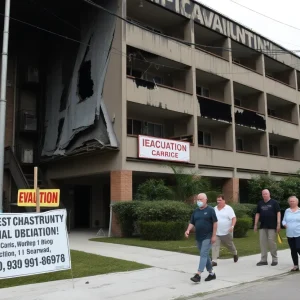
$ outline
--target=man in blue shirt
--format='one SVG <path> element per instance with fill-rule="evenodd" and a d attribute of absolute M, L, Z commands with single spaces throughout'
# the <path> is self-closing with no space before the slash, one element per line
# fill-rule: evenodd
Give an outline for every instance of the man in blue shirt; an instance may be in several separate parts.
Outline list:
<path fill-rule="evenodd" d="M 218 220 L 215 211 L 212 207 L 207 205 L 207 197 L 205 193 L 200 193 L 197 197 L 197 204 L 199 208 L 195 209 L 191 217 L 190 223 L 185 233 L 185 237 L 189 237 L 190 230 L 195 227 L 196 239 L 198 248 L 200 252 L 200 261 L 198 271 L 191 279 L 192 281 L 196 283 L 200 282 L 201 278 L 201 274 L 204 270 L 205 266 L 209 274 L 205 281 L 210 281 L 216 279 L 216 275 L 213 271 L 212 263 L 209 254 L 212 244 L 216 242 L 216 235 Z"/>

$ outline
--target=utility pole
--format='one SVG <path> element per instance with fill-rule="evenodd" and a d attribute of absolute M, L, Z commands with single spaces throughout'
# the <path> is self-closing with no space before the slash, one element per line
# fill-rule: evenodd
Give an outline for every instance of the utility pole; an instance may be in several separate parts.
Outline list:
<path fill-rule="evenodd" d="M 8 53 L 9 29 L 10 14 L 11 2 L 10 0 L 6 0 L 5 3 L 4 29 L 3 34 L 2 62 L 1 67 L 1 84 L 0 113 L 0 213 L 4 212 L 3 211 L 3 192 L 4 170 L 4 160 L 5 138 L 6 113 L 6 101 L 7 103 L 6 97 L 7 75 Z"/>

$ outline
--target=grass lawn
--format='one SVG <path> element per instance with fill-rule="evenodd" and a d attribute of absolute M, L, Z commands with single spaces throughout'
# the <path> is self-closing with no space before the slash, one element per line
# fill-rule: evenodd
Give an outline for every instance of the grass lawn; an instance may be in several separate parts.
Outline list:
<path fill-rule="evenodd" d="M 194 235 L 192 235 L 187 239 L 176 241 L 150 241 L 142 240 L 138 238 L 94 238 L 90 240 L 92 241 L 119 244 L 143 247 L 171 251 L 184 253 L 188 254 L 199 255 L 199 253 L 195 243 Z M 246 238 L 238 238 L 234 239 L 234 242 L 238 251 L 239 256 L 246 256 L 254 254 L 260 253 L 259 242 L 259 233 L 255 233 L 253 230 L 249 230 Z M 281 233 L 282 240 L 282 244 L 278 244 L 278 250 L 288 249 L 288 245 L 287 240 L 285 236 L 285 230 L 282 230 Z M 228 258 L 232 257 L 230 253 L 225 248 L 221 246 L 220 258 Z"/>
<path fill-rule="evenodd" d="M 83 277 L 103 274 L 136 270 L 141 269 L 148 268 L 149 266 L 144 265 L 134 262 L 111 258 L 87 253 L 78 251 L 71 250 L 71 255 L 73 274 L 74 278 L 78 278 Z M 0 288 L 4 288 L 22 285 L 32 284 L 58 280 L 68 279 L 72 278 L 71 274 L 71 270 L 66 270 L 68 271 L 63 271 L 23 277 L 6 279 L 0 279 Z"/>

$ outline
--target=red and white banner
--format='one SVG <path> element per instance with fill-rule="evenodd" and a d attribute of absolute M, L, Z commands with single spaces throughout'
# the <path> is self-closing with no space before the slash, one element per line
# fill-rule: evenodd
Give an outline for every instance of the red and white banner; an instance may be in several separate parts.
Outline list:
<path fill-rule="evenodd" d="M 170 161 L 185 162 L 190 162 L 190 143 L 186 142 L 171 140 L 152 137 L 147 136 L 139 135 L 138 140 L 138 157 L 141 158 L 160 160 Z"/>

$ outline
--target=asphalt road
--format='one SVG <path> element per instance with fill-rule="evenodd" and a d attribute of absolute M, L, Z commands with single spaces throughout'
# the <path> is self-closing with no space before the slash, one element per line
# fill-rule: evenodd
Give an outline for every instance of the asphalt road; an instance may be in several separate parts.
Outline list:
<path fill-rule="evenodd" d="M 292 300 L 300 300 L 300 271 L 295 274 L 287 275 L 269 278 L 265 280 L 249 284 L 244 285 L 224 291 L 216 293 L 211 293 L 207 295 L 203 295 L 190 300 L 205 300 L 207 299 L 220 300 L 281 300 L 285 299 Z"/>

